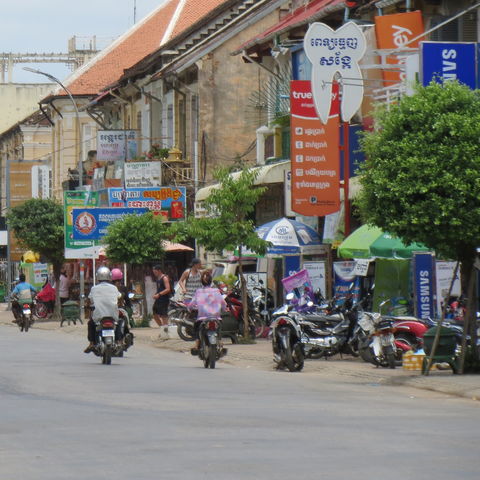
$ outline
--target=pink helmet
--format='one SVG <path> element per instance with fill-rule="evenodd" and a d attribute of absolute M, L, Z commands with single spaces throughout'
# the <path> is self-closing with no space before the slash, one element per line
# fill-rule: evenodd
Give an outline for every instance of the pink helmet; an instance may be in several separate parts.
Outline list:
<path fill-rule="evenodd" d="M 123 279 L 123 275 L 122 271 L 118 268 L 113 268 L 111 271 L 111 275 L 112 281 L 121 280 Z"/>

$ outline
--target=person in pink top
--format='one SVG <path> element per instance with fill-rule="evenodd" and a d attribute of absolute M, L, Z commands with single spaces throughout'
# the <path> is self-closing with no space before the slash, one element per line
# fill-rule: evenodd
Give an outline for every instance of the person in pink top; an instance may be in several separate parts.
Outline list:
<path fill-rule="evenodd" d="M 221 315 L 222 311 L 226 311 L 227 306 L 223 296 L 217 287 L 211 287 L 212 281 L 212 277 L 210 271 L 204 271 L 201 276 L 201 282 L 203 287 L 196 290 L 191 302 L 188 304 L 188 308 L 192 310 L 196 309 L 198 312 L 194 330 L 194 334 L 196 342 L 195 347 L 192 351 L 196 350 L 200 347 L 199 332 L 201 321 L 207 319 L 221 319 Z"/>

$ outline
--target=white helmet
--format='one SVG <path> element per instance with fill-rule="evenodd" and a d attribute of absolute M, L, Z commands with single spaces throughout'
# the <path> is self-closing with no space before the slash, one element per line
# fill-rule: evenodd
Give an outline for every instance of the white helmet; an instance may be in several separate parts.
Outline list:
<path fill-rule="evenodd" d="M 106 281 L 111 281 L 112 277 L 111 272 L 109 268 L 105 266 L 102 266 L 97 269 L 96 276 L 97 282 Z"/>

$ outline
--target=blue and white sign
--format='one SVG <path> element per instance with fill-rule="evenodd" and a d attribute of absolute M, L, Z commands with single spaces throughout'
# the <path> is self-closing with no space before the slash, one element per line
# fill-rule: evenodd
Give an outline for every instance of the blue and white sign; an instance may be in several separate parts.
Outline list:
<path fill-rule="evenodd" d="M 79 240 L 98 240 L 106 235 L 108 226 L 115 221 L 124 217 L 124 216 L 133 214 L 140 215 L 150 211 L 146 208 L 75 208 L 72 210 L 73 220 L 73 238 Z"/>
<path fill-rule="evenodd" d="M 461 43 L 457 42 L 453 43 L 439 42 L 420 42 L 421 64 L 421 81 L 423 86 L 426 86 L 433 80 L 440 83 L 447 81 L 456 80 L 475 90 L 477 83 L 477 43 Z"/>
<path fill-rule="evenodd" d="M 416 316 L 422 319 L 426 319 L 434 316 L 434 260 L 434 256 L 430 253 L 417 253 L 413 255 L 414 277 L 415 309 Z"/>

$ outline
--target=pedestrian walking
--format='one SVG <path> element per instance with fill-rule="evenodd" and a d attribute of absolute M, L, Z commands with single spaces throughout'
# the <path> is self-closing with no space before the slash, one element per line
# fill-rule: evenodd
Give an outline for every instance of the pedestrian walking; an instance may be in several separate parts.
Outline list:
<path fill-rule="evenodd" d="M 153 268 L 153 273 L 156 278 L 156 285 L 157 287 L 156 292 L 153 297 L 155 301 L 153 305 L 153 317 L 158 326 L 161 328 L 160 339 L 169 339 L 168 328 L 168 309 L 172 288 L 171 282 L 163 267 L 159 265 L 155 265 Z"/>
<path fill-rule="evenodd" d="M 196 290 L 203 287 L 201 280 L 201 275 L 202 265 L 200 259 L 194 258 L 191 263 L 191 267 L 183 272 L 178 283 L 181 292 L 184 296 L 184 301 L 191 301 L 195 294 Z"/>

